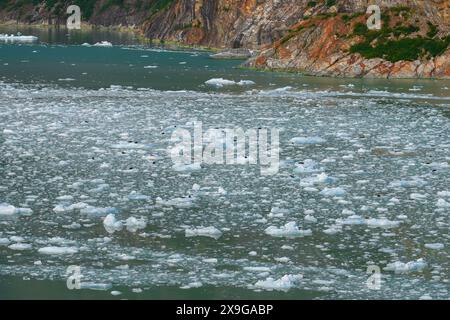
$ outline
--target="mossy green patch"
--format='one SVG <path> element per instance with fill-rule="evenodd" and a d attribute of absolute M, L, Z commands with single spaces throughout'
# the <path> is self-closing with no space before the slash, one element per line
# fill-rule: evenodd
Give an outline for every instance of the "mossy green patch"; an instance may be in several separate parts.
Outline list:
<path fill-rule="evenodd" d="M 362 23 L 358 23 L 354 26 L 353 35 L 365 38 L 362 42 L 354 45 L 350 49 L 350 53 L 358 53 L 367 59 L 376 58 L 381 58 L 391 62 L 395 62 L 403 60 L 410 61 L 416 60 L 422 58 L 430 58 L 443 54 L 450 44 L 450 37 L 443 39 L 434 39 L 438 29 L 429 23 L 429 31 L 426 38 L 420 36 L 414 37 L 409 37 L 414 33 L 419 32 L 420 28 L 411 24 L 407 25 L 399 23 L 394 27 L 390 27 L 390 17 L 389 13 L 384 13 L 382 17 L 383 22 L 381 30 L 369 30 L 366 25 Z M 396 7 L 393 13 L 405 12 L 409 12 L 409 8 Z"/>

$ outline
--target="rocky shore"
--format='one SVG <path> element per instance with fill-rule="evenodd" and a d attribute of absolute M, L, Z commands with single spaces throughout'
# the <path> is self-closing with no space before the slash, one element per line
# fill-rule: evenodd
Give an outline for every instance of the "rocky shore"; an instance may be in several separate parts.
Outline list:
<path fill-rule="evenodd" d="M 243 66 L 257 69 L 293 71 L 316 76 L 380 78 L 450 78 L 450 0 L 444 0 L 284 0 L 140 0 L 87 0 L 74 2 L 81 7 L 83 22 L 98 26 L 133 28 L 148 38 L 180 43 L 222 49 L 216 58 L 249 58 Z M 64 0 L 44 1 L 25 0 L 20 2 L 7 0 L 0 5 L 0 21 L 13 21 L 32 24 L 64 24 L 67 17 L 64 9 L 73 2 Z M 366 23 L 370 15 L 366 13 L 367 7 L 372 4 L 380 5 L 382 22 L 380 30 L 367 30 Z M 256 51 L 257 55 L 236 53 L 246 50 Z"/>

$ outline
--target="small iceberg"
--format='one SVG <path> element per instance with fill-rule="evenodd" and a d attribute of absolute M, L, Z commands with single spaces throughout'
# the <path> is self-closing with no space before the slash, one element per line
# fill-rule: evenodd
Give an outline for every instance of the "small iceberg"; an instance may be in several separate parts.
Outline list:
<path fill-rule="evenodd" d="M 145 219 L 141 218 L 140 219 L 133 217 L 129 217 L 125 222 L 126 227 L 128 231 L 134 233 L 139 230 L 144 229 L 145 229 L 147 225 L 147 221 Z"/>
<path fill-rule="evenodd" d="M 298 163 L 294 169 L 294 173 L 297 174 L 314 173 L 323 171 L 324 170 L 320 167 L 319 166 L 317 162 L 311 159 L 306 159 L 306 160 L 299 164 Z"/>
<path fill-rule="evenodd" d="M 279 228 L 274 226 L 269 226 L 269 227 L 265 229 L 265 233 L 271 236 L 276 237 L 297 237 L 308 236 L 312 234 L 312 232 L 310 229 L 306 230 L 301 230 L 297 227 L 296 222 L 290 222 Z"/>
<path fill-rule="evenodd" d="M 275 280 L 274 278 L 270 277 L 265 280 L 260 280 L 255 283 L 254 287 L 257 289 L 271 290 L 275 290 L 286 291 L 297 285 L 303 277 L 301 276 L 303 275 L 284 275 L 279 279 Z"/>
<path fill-rule="evenodd" d="M 211 86 L 218 88 L 221 88 L 225 86 L 235 86 L 233 85 L 244 86 L 253 85 L 256 83 L 250 80 L 241 80 L 238 82 L 221 78 L 213 78 L 211 79 L 206 81 L 205 84 Z"/>
<path fill-rule="evenodd" d="M 13 250 L 22 251 L 26 250 L 30 250 L 32 249 L 32 245 L 27 243 L 22 243 L 18 242 L 20 243 L 15 243 L 8 246 L 9 249 Z"/>
<path fill-rule="evenodd" d="M 346 192 L 343 188 L 339 187 L 335 187 L 337 188 L 324 188 L 320 193 L 321 195 L 326 196 L 332 196 L 341 197 L 345 195 L 346 193 Z"/>
<path fill-rule="evenodd" d="M 427 264 L 422 258 L 415 261 L 412 261 L 405 263 L 399 261 L 387 264 L 387 266 L 383 269 L 389 271 L 393 271 L 396 273 L 402 273 L 419 272 L 423 271 L 427 266 Z"/>
<path fill-rule="evenodd" d="M 85 282 L 81 282 L 80 285 L 80 289 L 100 290 L 103 291 L 110 290 L 108 289 L 112 288 L 112 284 L 106 283 L 101 283 Z"/>
<path fill-rule="evenodd" d="M 201 170 L 201 168 L 202 168 L 200 163 L 195 163 L 191 164 L 176 164 L 172 166 L 172 169 L 177 172 L 192 172 Z"/>
<path fill-rule="evenodd" d="M 4 216 L 23 215 L 30 215 L 32 214 L 32 210 L 28 208 L 16 208 L 15 206 L 5 203 L 0 203 L 0 216 Z"/>
<path fill-rule="evenodd" d="M 112 43 L 111 43 L 107 41 L 100 41 L 102 42 L 98 42 L 93 45 L 93 46 L 100 47 L 111 47 L 113 46 Z"/>
<path fill-rule="evenodd" d="M 425 247 L 426 248 L 434 250 L 439 250 L 444 249 L 444 244 L 440 243 L 428 243 L 424 245 Z"/>
<path fill-rule="evenodd" d="M 221 237 L 222 233 L 220 230 L 212 226 L 208 227 L 201 227 L 193 229 L 186 229 L 185 232 L 185 236 L 188 237 L 200 236 L 209 237 L 216 239 L 216 240 Z"/>
<path fill-rule="evenodd" d="M 109 214 L 104 218 L 103 223 L 104 227 L 107 232 L 111 234 L 117 231 L 118 231 L 122 230 L 123 226 L 123 223 L 120 221 L 116 220 L 116 218 L 114 214 Z"/>
<path fill-rule="evenodd" d="M 51 255 L 63 255 L 74 254 L 78 252 L 78 248 L 74 247 L 63 247 L 51 246 L 47 246 L 49 247 L 45 247 L 38 249 L 38 252 L 42 254 Z"/>
<path fill-rule="evenodd" d="M 326 140 L 320 137 L 314 136 L 312 137 L 295 137 L 290 140 L 291 143 L 298 145 L 304 145 L 321 144 L 326 142 Z"/>
<path fill-rule="evenodd" d="M 33 42 L 38 40 L 38 37 L 34 36 L 26 36 L 19 33 L 16 34 L 18 35 L 9 34 L 11 35 L 5 34 L 0 34 L 0 40 L 4 41 L 8 41 L 15 42 L 13 41 L 22 42 Z"/>
<path fill-rule="evenodd" d="M 162 198 L 158 197 L 156 199 L 156 204 L 162 206 L 167 206 L 179 208 L 189 208 L 195 206 L 194 202 L 196 199 L 195 197 L 191 197 L 187 196 L 189 197 L 180 197 L 167 200 L 163 200 Z"/>

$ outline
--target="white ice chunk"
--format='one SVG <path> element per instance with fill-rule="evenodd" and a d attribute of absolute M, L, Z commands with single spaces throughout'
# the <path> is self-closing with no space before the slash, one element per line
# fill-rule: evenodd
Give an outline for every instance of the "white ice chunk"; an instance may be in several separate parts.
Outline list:
<path fill-rule="evenodd" d="M 266 290 L 275 290 L 286 291 L 297 285 L 303 277 L 301 276 L 303 275 L 285 275 L 279 279 L 275 280 L 274 278 L 270 277 L 264 280 L 257 281 L 253 287 L 258 288 Z"/>
<path fill-rule="evenodd" d="M 38 252 L 42 254 L 51 255 L 63 255 L 74 254 L 78 252 L 78 248 L 74 247 L 63 247 L 51 246 L 47 246 L 49 247 L 45 247 L 38 249 Z"/>
<path fill-rule="evenodd" d="M 269 226 L 269 227 L 265 229 L 265 233 L 271 236 L 278 237 L 295 237 L 308 236 L 312 234 L 312 231 L 308 229 L 309 230 L 301 230 L 297 227 L 296 222 L 292 221 L 278 228 L 279 227 L 273 226 Z"/>
<path fill-rule="evenodd" d="M 118 231 L 122 230 L 123 226 L 123 224 L 121 221 L 117 221 L 114 214 L 109 214 L 104 218 L 103 223 L 104 227 L 107 232 L 111 234 L 117 231 Z"/>
<path fill-rule="evenodd" d="M 126 221 L 125 223 L 127 230 L 134 233 L 137 231 L 146 227 L 147 223 L 145 220 L 146 219 L 138 219 L 134 217 L 129 217 Z"/>
<path fill-rule="evenodd" d="M 10 241 L 8 238 L 0 238 L 0 244 L 1 246 L 5 246 L 9 245 Z"/>
<path fill-rule="evenodd" d="M 221 78 L 213 78 L 206 81 L 205 84 L 211 86 L 218 88 L 221 88 L 225 86 L 231 86 L 235 85 L 242 86 L 254 85 L 255 83 L 254 81 L 248 80 L 241 80 L 238 82 Z"/>
<path fill-rule="evenodd" d="M 438 199 L 437 203 L 436 204 L 437 207 L 444 208 L 450 208 L 450 203 L 446 201 L 443 199 Z"/>
<path fill-rule="evenodd" d="M 311 173 L 323 171 L 323 169 L 319 167 L 318 166 L 317 162 L 311 159 L 306 159 L 302 164 L 298 164 L 294 169 L 294 173 L 299 174 L 307 173 Z"/>
<path fill-rule="evenodd" d="M 436 250 L 440 250 L 444 248 L 444 244 L 440 243 L 427 243 L 429 244 L 425 244 L 424 246 L 429 249 Z"/>
<path fill-rule="evenodd" d="M 0 216 L 11 216 L 16 214 L 19 215 L 31 215 L 33 211 L 31 209 L 27 208 L 16 208 L 15 206 L 5 203 L 1 203 L 0 206 Z"/>
<path fill-rule="evenodd" d="M 299 145 L 304 145 L 321 144 L 326 142 L 326 140 L 322 138 L 315 136 L 311 136 L 313 137 L 295 137 L 290 140 L 291 143 Z"/>
<path fill-rule="evenodd" d="M 222 232 L 218 229 L 212 226 L 208 227 L 202 227 L 190 229 L 186 229 L 185 232 L 185 236 L 188 237 L 200 236 L 209 237 L 216 239 L 220 238 L 222 234 Z"/>
<path fill-rule="evenodd" d="M 21 251 L 26 250 L 30 250 L 32 249 L 32 245 L 31 244 L 23 243 L 15 243 L 7 247 L 10 248 L 12 250 L 16 250 Z"/>
<path fill-rule="evenodd" d="M 102 42 L 98 42 L 93 45 L 93 46 L 100 47 L 111 47 L 113 46 L 112 43 L 111 43 L 107 41 L 100 41 Z"/>
<path fill-rule="evenodd" d="M 426 268 L 427 264 L 422 258 L 415 261 L 412 261 L 405 263 L 397 261 L 397 262 L 390 263 L 383 269 L 389 271 L 393 271 L 396 273 L 420 272 Z"/>
<path fill-rule="evenodd" d="M 344 196 L 346 193 L 346 191 L 342 188 L 341 187 L 329 188 L 326 187 L 319 193 L 325 196 L 338 196 L 336 197 Z"/>
<path fill-rule="evenodd" d="M 172 169 L 177 172 L 192 172 L 201 170 L 201 164 L 199 163 L 194 163 L 192 164 L 176 164 L 172 166 Z"/>

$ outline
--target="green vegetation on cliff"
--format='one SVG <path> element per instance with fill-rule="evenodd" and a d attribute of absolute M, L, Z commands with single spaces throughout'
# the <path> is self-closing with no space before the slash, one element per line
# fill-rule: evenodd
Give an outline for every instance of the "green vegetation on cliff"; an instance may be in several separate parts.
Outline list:
<path fill-rule="evenodd" d="M 389 13 L 383 14 L 383 22 L 381 30 L 369 30 L 366 25 L 362 23 L 358 23 L 354 25 L 353 35 L 363 37 L 365 39 L 361 42 L 353 45 L 350 49 L 350 53 L 359 53 L 365 58 L 369 59 L 374 58 L 381 58 L 391 62 L 395 62 L 403 60 L 412 61 L 423 58 L 428 59 L 443 54 L 450 45 L 450 36 L 443 39 L 435 38 L 438 32 L 437 27 L 428 22 L 428 31 L 426 37 L 418 35 L 410 36 L 421 31 L 419 27 L 409 24 L 397 23 L 394 27 L 390 27 L 390 17 Z M 391 10 L 394 15 L 401 15 L 405 16 L 410 13 L 408 8 L 398 7 Z"/>

